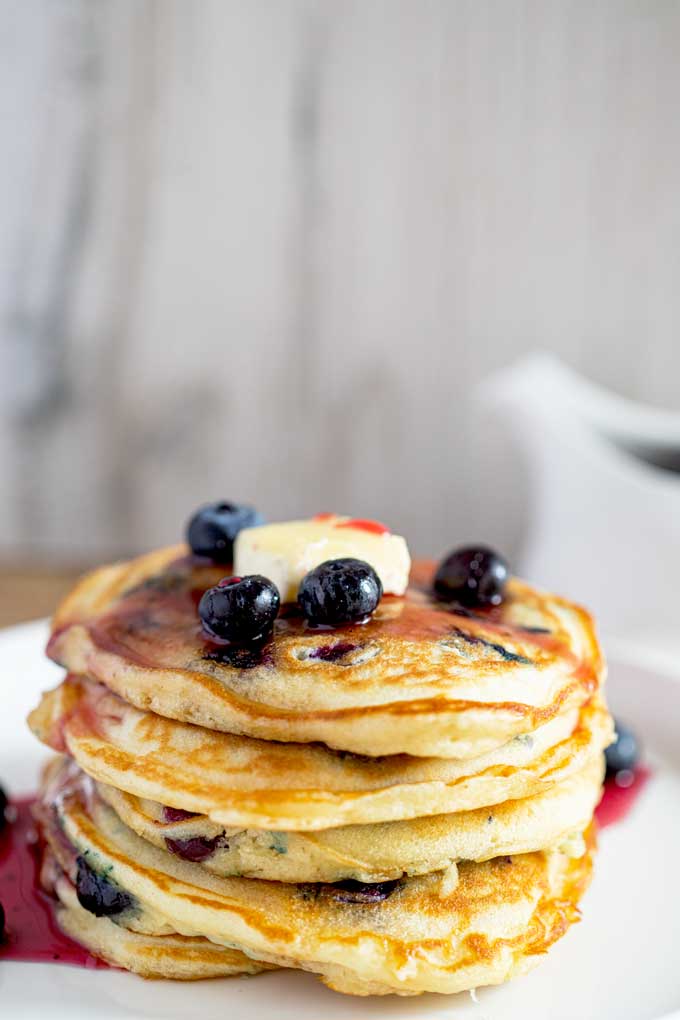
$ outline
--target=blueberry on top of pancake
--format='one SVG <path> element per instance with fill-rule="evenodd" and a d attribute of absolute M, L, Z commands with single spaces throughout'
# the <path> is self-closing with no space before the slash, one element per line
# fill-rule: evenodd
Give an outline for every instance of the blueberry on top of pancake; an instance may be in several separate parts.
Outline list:
<path fill-rule="evenodd" d="M 509 577 L 500 604 L 464 606 L 458 601 L 444 601 L 433 592 L 434 564 L 414 563 L 407 588 L 403 589 L 408 557 L 397 536 L 350 529 L 343 518 L 330 522 L 296 522 L 242 530 L 236 540 L 236 553 L 254 573 L 256 567 L 280 589 L 283 601 L 311 559 L 322 563 L 327 550 L 363 549 L 385 592 L 369 617 L 320 625 L 285 603 L 270 629 L 253 645 L 219 645 L 205 633 L 197 608 L 206 590 L 213 589 L 224 576 L 224 567 L 188 553 L 184 546 L 161 550 L 133 561 L 102 568 L 84 578 L 56 613 L 48 653 L 72 672 L 92 676 L 138 707 L 214 729 L 278 741 L 321 742 L 342 750 L 377 756 L 404 753 L 421 756 L 464 757 L 475 756 L 586 702 L 603 680 L 604 668 L 591 617 L 582 608 Z"/>

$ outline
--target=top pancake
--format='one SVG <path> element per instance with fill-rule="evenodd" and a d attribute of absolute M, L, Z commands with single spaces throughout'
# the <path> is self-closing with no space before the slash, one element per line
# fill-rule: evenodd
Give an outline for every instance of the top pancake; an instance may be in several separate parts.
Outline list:
<path fill-rule="evenodd" d="M 591 617 L 583 609 L 512 578 L 503 605 L 474 613 L 436 601 L 430 593 L 433 564 L 417 563 L 405 597 L 385 597 L 369 621 L 332 630 L 311 629 L 292 607 L 283 607 L 270 643 L 257 650 L 237 650 L 211 642 L 203 634 L 196 606 L 202 593 L 230 571 L 190 554 L 181 546 L 157 551 L 127 563 L 104 567 L 86 576 L 57 610 L 47 654 L 74 672 L 96 678 L 136 707 L 220 731 L 285 742 L 321 742 L 338 749 L 374 756 L 397 754 L 462 758 L 477 756 L 586 702 L 602 681 L 604 668 Z"/>

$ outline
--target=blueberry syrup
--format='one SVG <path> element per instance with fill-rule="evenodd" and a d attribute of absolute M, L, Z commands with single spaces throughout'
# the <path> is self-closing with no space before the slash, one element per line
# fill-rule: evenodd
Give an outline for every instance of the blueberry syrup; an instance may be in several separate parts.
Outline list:
<path fill-rule="evenodd" d="M 340 529 L 349 528 L 347 529 L 361 530 L 378 535 L 389 534 L 389 528 L 380 522 L 369 519 L 349 519 L 345 521 L 338 521 L 332 526 Z M 335 522 L 337 515 L 333 513 L 321 512 L 314 515 L 312 519 L 316 523 Z"/>
<path fill-rule="evenodd" d="M 332 898 L 339 903 L 373 904 L 381 902 L 388 898 L 402 882 L 398 879 L 374 883 L 364 883 L 354 880 L 347 880 L 327 886 L 326 889 Z"/>
<path fill-rule="evenodd" d="M 168 806 L 163 806 L 162 814 L 163 822 L 169 823 L 173 823 L 197 817 L 197 813 L 186 811 L 182 809 L 173 808 Z"/>
<path fill-rule="evenodd" d="M 477 635 L 470 634 L 457 627 L 453 627 L 451 631 L 452 636 L 459 639 L 468 644 L 486 647 L 497 653 L 498 656 L 505 661 L 528 665 L 531 665 L 531 660 L 525 656 L 518 654 L 507 649 L 502 645 Z"/>
<path fill-rule="evenodd" d="M 603 796 L 596 810 L 595 815 L 599 828 L 601 829 L 623 820 L 630 812 L 652 775 L 651 770 L 643 765 L 638 765 L 632 770 L 625 770 L 609 776 L 605 779 Z"/>
<path fill-rule="evenodd" d="M 213 838 L 199 836 L 182 839 L 165 838 L 165 843 L 168 850 L 175 855 L 185 860 L 197 863 L 203 862 L 213 856 L 217 849 L 228 849 L 228 844 L 223 833 Z"/>
<path fill-rule="evenodd" d="M 164 661 L 158 649 L 171 649 L 174 661 L 191 670 L 204 655 L 215 663 L 215 669 L 246 670 L 256 666 L 269 667 L 274 660 L 272 644 L 265 645 L 260 654 L 246 654 L 241 647 L 206 641 L 197 612 L 199 602 L 207 588 L 218 584 L 225 574 L 225 567 L 193 556 L 182 556 L 165 568 L 165 573 L 125 592 L 108 613 L 87 625 L 90 638 L 100 650 L 123 656 L 126 660 L 144 667 L 156 667 Z M 504 646 L 520 635 L 523 645 L 559 655 L 566 651 L 565 639 L 558 633 L 530 633 L 507 619 L 510 600 L 499 606 L 488 606 L 476 611 L 431 599 L 431 591 L 434 566 L 430 560 L 414 562 L 410 588 L 404 597 L 383 596 L 383 603 L 399 607 L 399 612 L 377 613 L 360 622 L 366 627 L 360 641 L 397 637 L 415 641 L 446 639 L 459 619 L 458 626 L 476 636 L 476 621 L 484 625 L 484 637 Z M 279 634 L 307 636 L 311 628 L 296 604 L 284 605 L 274 623 L 274 645 Z M 585 661 L 574 667 L 574 679 L 594 691 L 599 680 L 593 666 Z M 69 627 L 54 631 L 48 646 L 48 655 L 58 662 L 64 658 L 63 646 Z M 345 640 L 354 641 L 351 631 L 357 624 L 343 625 Z M 469 618 L 474 624 L 466 627 Z"/>
<path fill-rule="evenodd" d="M 359 646 L 350 642 L 340 642 L 333 645 L 325 645 L 318 648 L 310 654 L 310 658 L 331 662 L 337 661 L 356 649 Z"/>
<path fill-rule="evenodd" d="M 347 528 L 357 530 L 361 530 L 378 535 L 389 534 L 389 529 L 381 523 L 373 520 L 365 519 L 350 519 L 350 520 L 333 525 L 340 529 Z"/>
<path fill-rule="evenodd" d="M 39 887 L 41 846 L 31 810 L 34 798 L 26 798 L 12 802 L 8 810 L 8 821 L 0 836 L 0 898 L 5 914 L 5 927 L 4 938 L 0 940 L 0 962 L 8 960 L 27 962 L 58 962 L 92 969 L 107 968 L 106 964 L 91 955 L 89 951 L 64 935 L 56 923 L 51 900 Z"/>
<path fill-rule="evenodd" d="M 260 666 L 267 666 L 273 664 L 272 645 L 268 635 L 263 640 L 255 641 L 245 645 L 226 642 L 206 641 L 203 659 L 209 661 L 213 661 L 223 665 L 243 670 L 251 669 Z"/>
<path fill-rule="evenodd" d="M 376 883 L 366 883 L 349 879 L 341 882 L 331 884 L 319 883 L 300 883 L 297 887 L 300 894 L 304 900 L 323 898 L 346 904 L 374 905 L 387 899 L 401 884 L 401 879 L 390 880 Z"/>

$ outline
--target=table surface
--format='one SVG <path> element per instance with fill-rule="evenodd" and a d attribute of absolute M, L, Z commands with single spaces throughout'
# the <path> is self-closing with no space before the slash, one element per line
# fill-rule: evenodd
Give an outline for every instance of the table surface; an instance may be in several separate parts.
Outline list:
<path fill-rule="evenodd" d="M 45 571 L 37 570 L 22 570 L 8 566 L 0 566 L 0 627 L 22 622 L 51 615 L 59 602 L 66 594 L 82 571 L 77 569 L 62 569 Z"/>

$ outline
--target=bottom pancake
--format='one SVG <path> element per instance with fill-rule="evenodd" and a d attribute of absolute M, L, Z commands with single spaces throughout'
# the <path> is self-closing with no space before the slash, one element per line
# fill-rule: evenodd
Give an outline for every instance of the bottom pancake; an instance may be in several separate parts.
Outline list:
<path fill-rule="evenodd" d="M 66 935 L 83 945 L 93 954 L 113 966 L 128 970 L 143 977 L 188 980 L 256 974 L 274 968 L 269 964 L 255 961 L 237 950 L 215 944 L 204 938 L 176 934 L 154 935 L 132 931 L 104 916 L 98 917 L 83 908 L 79 903 L 75 888 L 62 874 L 53 888 L 59 903 L 55 910 L 59 926 Z"/>
<path fill-rule="evenodd" d="M 145 935 L 200 937 L 266 963 L 314 971 L 333 989 L 354 994 L 417 994 L 428 991 L 451 993 L 487 984 L 498 984 L 531 968 L 579 916 L 577 904 L 590 879 L 593 838 L 587 831 L 585 851 L 579 859 L 551 850 L 495 858 L 483 863 L 461 863 L 455 873 L 443 872 L 370 885 L 348 882 L 332 885 L 312 883 L 294 884 L 211 875 L 202 865 L 184 861 L 138 837 L 93 792 L 92 783 L 80 781 L 66 784 L 60 795 L 43 804 L 42 820 L 47 840 L 71 882 L 77 885 L 80 904 L 91 910 L 107 910 L 110 920 Z"/>

